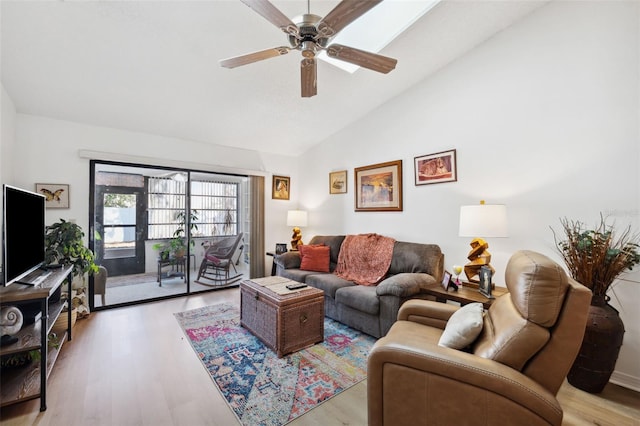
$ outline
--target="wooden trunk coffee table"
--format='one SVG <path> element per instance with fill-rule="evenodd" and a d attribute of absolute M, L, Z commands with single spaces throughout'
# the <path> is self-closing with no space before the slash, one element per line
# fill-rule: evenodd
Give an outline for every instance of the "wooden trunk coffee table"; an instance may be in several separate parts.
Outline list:
<path fill-rule="evenodd" d="M 240 285 L 241 302 L 240 319 L 241 325 L 259 338 L 280 357 L 323 341 L 324 337 L 324 291 L 309 286 L 299 290 L 290 291 L 286 289 L 286 285 L 295 282 L 282 277 L 275 276 L 242 281 Z"/>

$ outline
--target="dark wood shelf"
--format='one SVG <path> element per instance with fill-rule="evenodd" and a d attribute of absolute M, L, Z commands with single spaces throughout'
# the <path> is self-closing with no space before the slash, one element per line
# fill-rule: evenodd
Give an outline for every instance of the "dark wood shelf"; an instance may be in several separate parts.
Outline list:
<path fill-rule="evenodd" d="M 1 406 L 11 405 L 15 403 L 37 398 L 40 396 L 40 385 L 41 381 L 40 370 L 40 363 L 38 359 L 23 367 L 4 369 L 0 370 L 0 379 L 2 383 L 1 394 Z M 51 372 L 63 345 L 67 338 L 66 331 L 62 336 L 58 336 L 60 343 L 59 348 L 48 347 L 47 356 L 47 360 L 46 377 L 48 378 Z"/>
<path fill-rule="evenodd" d="M 436 297 L 436 300 L 442 302 L 449 300 L 457 302 L 463 305 L 474 302 L 482 303 L 485 309 L 488 309 L 496 298 L 508 293 L 507 289 L 503 287 L 493 287 L 492 292 L 493 298 L 488 298 L 478 291 L 478 284 L 463 282 L 461 286 L 459 286 L 457 291 L 451 290 L 446 290 L 439 284 L 425 290 L 426 293 Z"/>
<path fill-rule="evenodd" d="M 33 351 L 40 351 L 40 360 L 32 362 L 24 367 L 10 368 L 4 368 L 0 370 L 0 380 L 2 384 L 0 391 L 0 407 L 36 398 L 41 398 L 40 411 L 46 410 L 46 383 L 65 341 L 71 339 L 71 327 L 68 322 L 66 330 L 57 336 L 60 344 L 57 348 L 48 346 L 48 336 L 58 318 L 63 310 L 65 300 L 58 297 L 62 285 L 66 280 L 67 286 L 67 302 L 71 306 L 71 267 L 66 267 L 55 271 L 38 286 L 32 286 L 16 284 L 0 288 L 0 304 L 4 306 L 20 306 L 26 303 L 40 303 L 40 312 L 47 310 L 32 324 L 25 325 L 16 335 L 18 342 L 0 348 L 0 355 L 9 355 Z"/>

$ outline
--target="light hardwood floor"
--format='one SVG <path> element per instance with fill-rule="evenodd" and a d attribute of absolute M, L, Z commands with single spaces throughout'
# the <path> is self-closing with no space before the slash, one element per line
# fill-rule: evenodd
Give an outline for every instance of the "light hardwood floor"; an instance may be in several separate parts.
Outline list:
<path fill-rule="evenodd" d="M 107 425 L 215 425 L 226 426 L 239 424 L 201 364 L 174 318 L 173 313 L 222 302 L 239 304 L 239 290 L 235 288 L 159 302 L 93 313 L 89 318 L 77 321 L 72 342 L 66 343 L 49 379 L 47 404 L 49 409 L 39 413 L 39 399 L 2 408 L 0 422 L 4 425 L 74 426 Z M 611 384 L 599 395 L 593 395 L 580 391 L 565 383 L 558 396 L 565 412 L 564 426 L 593 425 L 640 425 L 640 394 Z M 295 426 L 308 425 L 326 426 L 339 425 L 366 425 L 366 382 L 362 382 L 290 423 Z"/>

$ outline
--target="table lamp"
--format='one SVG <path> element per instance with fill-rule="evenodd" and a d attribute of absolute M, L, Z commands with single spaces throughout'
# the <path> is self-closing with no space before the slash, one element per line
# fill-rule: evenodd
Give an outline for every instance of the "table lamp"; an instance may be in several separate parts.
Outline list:
<path fill-rule="evenodd" d="M 301 232 L 300 227 L 307 226 L 307 212 L 302 210 L 290 210 L 287 214 L 287 226 L 293 226 L 293 233 L 291 243 L 292 251 L 297 251 L 299 245 L 303 245 Z"/>
<path fill-rule="evenodd" d="M 474 237 L 470 244 L 472 248 L 467 257 L 470 262 L 464 266 L 464 271 L 468 281 L 477 283 L 480 270 L 482 266 L 487 266 L 494 275 L 495 269 L 490 265 L 491 255 L 487 250 L 489 245 L 483 238 L 504 237 L 508 237 L 506 209 L 506 205 L 488 205 L 482 200 L 479 205 L 475 205 L 461 206 L 460 211 L 459 232 L 459 236 L 464 237 Z"/>

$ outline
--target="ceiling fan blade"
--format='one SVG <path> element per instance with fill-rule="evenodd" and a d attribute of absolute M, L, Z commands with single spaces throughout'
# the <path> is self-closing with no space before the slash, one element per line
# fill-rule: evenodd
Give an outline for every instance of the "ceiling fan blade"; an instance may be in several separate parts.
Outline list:
<path fill-rule="evenodd" d="M 315 58 L 304 58 L 301 62 L 301 97 L 311 97 L 317 95 L 317 67 Z"/>
<path fill-rule="evenodd" d="M 222 67 L 229 68 L 234 68 L 240 66 L 282 55 L 287 54 L 291 48 L 283 46 L 280 47 L 278 47 L 256 52 L 255 52 L 222 60 L 218 61 Z"/>
<path fill-rule="evenodd" d="M 398 60 L 377 54 L 338 44 L 332 44 L 326 48 L 326 54 L 330 57 L 345 61 L 371 70 L 387 74 L 394 69 Z"/>
<path fill-rule="evenodd" d="M 343 0 L 320 21 L 316 26 L 318 33 L 316 40 L 320 38 L 328 38 L 334 36 L 345 27 L 384 0 Z"/>
<path fill-rule="evenodd" d="M 263 17 L 286 33 L 296 37 L 299 35 L 298 27 L 285 15 L 268 0 L 241 0 L 244 4 L 248 6 Z"/>

